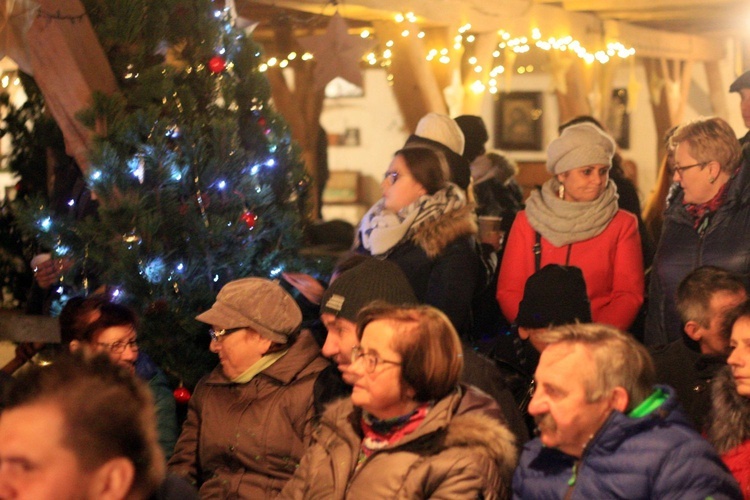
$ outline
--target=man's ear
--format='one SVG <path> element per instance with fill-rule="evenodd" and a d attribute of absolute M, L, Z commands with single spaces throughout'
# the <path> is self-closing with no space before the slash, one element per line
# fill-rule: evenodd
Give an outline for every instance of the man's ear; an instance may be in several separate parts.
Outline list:
<path fill-rule="evenodd" d="M 72 340 L 69 344 L 69 350 L 72 354 L 72 352 L 76 352 L 81 349 L 82 345 L 81 344 L 78 340 Z"/>
<path fill-rule="evenodd" d="M 530 334 L 529 329 L 528 329 L 524 327 L 518 327 L 518 333 L 519 337 L 523 340 L 525 340 L 529 339 Z"/>
<path fill-rule="evenodd" d="M 91 498 L 95 498 L 105 500 L 119 500 L 126 499 L 129 495 L 133 486 L 135 473 L 135 468 L 132 462 L 124 457 L 116 457 L 108 461 L 95 470 L 90 485 Z"/>
<path fill-rule="evenodd" d="M 702 336 L 700 331 L 702 326 L 696 321 L 690 320 L 684 326 L 684 331 L 688 336 L 688 337 L 697 342 L 700 341 Z"/>
<path fill-rule="evenodd" d="M 622 386 L 618 386 L 614 388 L 611 398 L 612 398 L 612 407 L 619 412 L 624 413 L 627 408 L 629 404 L 629 396 L 626 390 Z"/>

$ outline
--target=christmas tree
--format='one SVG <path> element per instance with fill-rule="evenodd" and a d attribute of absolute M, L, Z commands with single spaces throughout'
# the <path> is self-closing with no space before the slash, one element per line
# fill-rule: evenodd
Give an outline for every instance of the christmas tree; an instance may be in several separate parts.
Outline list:
<path fill-rule="evenodd" d="M 233 24 L 229 9 L 208 0 L 89 0 L 83 2 L 118 82 L 118 91 L 108 95 L 96 94 L 92 106 L 78 117 L 95 132 L 86 175 L 87 184 L 98 203 L 97 214 L 85 217 L 61 216 L 37 201 L 22 213 L 26 224 L 55 257 L 73 263 L 61 279 L 60 292 L 74 284 L 91 293 L 94 281 L 108 285 L 113 297 L 136 308 L 143 315 L 138 337 L 143 347 L 170 372 L 190 385 L 217 361 L 209 352 L 207 331 L 192 318 L 210 306 L 218 290 L 228 281 L 247 276 L 277 277 L 282 270 L 308 270 L 298 255 L 307 214 L 306 193 L 308 179 L 284 121 L 269 104 L 270 86 L 260 67 L 262 55 L 259 46 Z"/>

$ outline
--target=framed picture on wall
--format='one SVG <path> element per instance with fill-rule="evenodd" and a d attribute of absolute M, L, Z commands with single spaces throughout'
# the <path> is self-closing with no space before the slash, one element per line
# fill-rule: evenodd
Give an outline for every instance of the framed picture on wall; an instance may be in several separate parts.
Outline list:
<path fill-rule="evenodd" d="M 528 150 L 537 151 L 542 150 L 542 92 L 511 92 L 502 94 L 496 103 L 495 112 L 495 120 L 494 141 L 495 147 L 506 150 Z"/>
<path fill-rule="evenodd" d="M 630 116 L 627 110 L 628 102 L 628 94 L 627 89 L 619 88 L 621 89 L 613 89 L 612 93 L 612 97 L 607 127 L 621 149 L 630 149 Z"/>

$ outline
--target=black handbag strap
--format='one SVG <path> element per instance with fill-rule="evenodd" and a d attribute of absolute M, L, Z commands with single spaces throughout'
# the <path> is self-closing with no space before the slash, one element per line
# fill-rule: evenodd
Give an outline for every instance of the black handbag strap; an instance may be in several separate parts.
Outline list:
<path fill-rule="evenodd" d="M 535 243 L 533 247 L 533 251 L 535 260 L 535 271 L 539 271 L 541 263 L 541 255 L 542 251 L 541 240 L 541 235 L 537 230 L 535 233 Z M 568 245 L 565 264 L 568 267 L 572 248 L 572 243 Z"/>

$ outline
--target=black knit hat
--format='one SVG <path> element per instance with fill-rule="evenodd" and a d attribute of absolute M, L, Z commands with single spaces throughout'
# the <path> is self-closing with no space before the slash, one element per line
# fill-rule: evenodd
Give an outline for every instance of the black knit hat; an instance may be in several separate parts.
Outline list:
<path fill-rule="evenodd" d="M 741 75 L 731 84 L 729 88 L 729 92 L 740 92 L 740 90 L 746 88 L 750 88 L 750 71 L 746 71 Z"/>
<path fill-rule="evenodd" d="M 463 156 L 467 161 L 471 162 L 485 152 L 485 143 L 488 141 L 489 137 L 486 127 L 481 117 L 473 115 L 461 115 L 454 119 L 463 133 L 465 138 L 465 143 Z"/>
<path fill-rule="evenodd" d="M 329 313 L 350 321 L 355 322 L 358 312 L 367 305 L 376 300 L 381 300 L 393 305 L 416 305 L 418 301 L 406 277 L 399 267 L 392 262 L 375 259 L 370 259 L 343 273 L 329 286 L 322 297 L 320 314 Z"/>
<path fill-rule="evenodd" d="M 590 305 L 582 272 L 579 267 L 549 264 L 528 278 L 524 290 L 523 300 L 520 302 L 518 315 L 515 322 L 517 326 L 528 328 L 544 328 L 575 323 L 575 322 L 588 323 L 592 322 Z"/>

